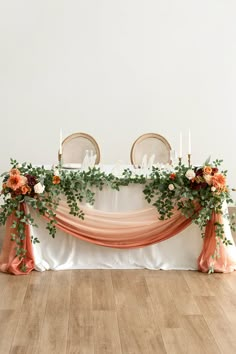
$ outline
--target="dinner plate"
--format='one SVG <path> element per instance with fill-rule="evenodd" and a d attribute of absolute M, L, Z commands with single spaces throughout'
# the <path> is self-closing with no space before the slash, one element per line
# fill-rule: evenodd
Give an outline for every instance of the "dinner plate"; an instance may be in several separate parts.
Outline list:
<path fill-rule="evenodd" d="M 81 167 L 81 163 L 65 163 L 67 164 L 63 164 L 62 167 L 62 168 L 67 169 L 80 169 Z"/>

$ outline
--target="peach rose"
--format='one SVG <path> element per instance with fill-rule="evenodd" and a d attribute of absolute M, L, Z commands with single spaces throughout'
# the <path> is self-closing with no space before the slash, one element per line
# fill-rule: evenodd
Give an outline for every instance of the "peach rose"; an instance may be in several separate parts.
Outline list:
<path fill-rule="evenodd" d="M 58 176 L 53 176 L 53 184 L 59 184 L 60 182 L 60 177 Z"/>
<path fill-rule="evenodd" d="M 203 171 L 204 174 L 208 175 L 212 173 L 212 168 L 209 166 L 204 166 Z"/>
<path fill-rule="evenodd" d="M 26 184 L 27 182 L 27 178 L 18 174 L 13 174 L 15 175 L 10 175 L 6 183 L 7 187 L 8 187 L 15 191 L 19 188 Z"/>
<path fill-rule="evenodd" d="M 212 185 L 218 190 L 222 191 L 226 190 L 226 178 L 223 174 L 217 173 L 213 176 L 212 177 Z"/>
<path fill-rule="evenodd" d="M 19 175 L 20 175 L 20 171 L 16 168 L 14 168 L 10 170 L 10 176 Z"/>

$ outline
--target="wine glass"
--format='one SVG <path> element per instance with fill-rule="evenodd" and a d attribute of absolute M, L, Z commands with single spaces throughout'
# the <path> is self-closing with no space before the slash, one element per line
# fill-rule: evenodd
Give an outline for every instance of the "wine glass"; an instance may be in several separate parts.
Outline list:
<path fill-rule="evenodd" d="M 176 151 L 173 149 L 171 150 L 170 151 L 170 155 L 171 165 L 175 166 L 176 165 L 177 165 L 178 160 Z"/>

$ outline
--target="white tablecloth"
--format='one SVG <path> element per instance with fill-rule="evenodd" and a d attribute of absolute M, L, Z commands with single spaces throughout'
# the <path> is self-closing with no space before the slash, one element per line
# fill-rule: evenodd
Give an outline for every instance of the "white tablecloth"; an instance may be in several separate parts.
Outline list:
<path fill-rule="evenodd" d="M 36 266 L 36 270 L 43 271 L 49 269 L 57 270 L 74 269 L 136 269 L 140 268 L 157 269 L 172 269 L 193 270 L 197 270 L 197 260 L 202 248 L 202 240 L 199 229 L 196 225 L 192 224 L 182 232 L 175 236 L 167 240 L 157 244 L 137 249 L 115 249 L 91 244 L 58 230 L 55 239 L 52 239 L 45 228 L 46 224 L 45 220 L 38 216 L 36 212 L 32 210 L 32 214 L 39 228 L 32 228 L 32 234 L 40 240 L 40 243 L 33 245 Z M 120 191 L 116 191 L 106 188 L 102 191 L 96 192 L 96 201 L 94 207 L 104 211 L 123 211 L 136 210 L 150 205 L 145 200 L 142 191 L 144 186 L 138 185 L 131 185 L 127 187 L 122 187 Z M 227 222 L 225 220 L 225 228 L 226 236 L 233 241 L 230 229 Z M 235 246 L 232 246 L 232 251 L 235 252 Z M 85 219 L 86 213 L 87 205 L 85 208 Z"/>

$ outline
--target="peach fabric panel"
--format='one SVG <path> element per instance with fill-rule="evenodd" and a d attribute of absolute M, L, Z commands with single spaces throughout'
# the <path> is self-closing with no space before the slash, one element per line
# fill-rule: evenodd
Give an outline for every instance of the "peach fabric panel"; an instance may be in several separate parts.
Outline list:
<path fill-rule="evenodd" d="M 16 246 L 16 242 L 11 240 L 11 233 L 15 232 L 11 227 L 12 223 L 17 220 L 16 216 L 12 215 L 8 219 L 6 225 L 6 232 L 2 248 L 0 255 L 0 271 L 5 272 L 11 273 L 17 275 L 27 274 L 34 269 L 34 261 L 33 250 L 31 240 L 30 229 L 28 225 L 25 225 L 25 238 L 23 241 L 23 248 L 27 250 L 26 256 L 22 261 L 16 256 L 16 252 L 15 248 Z M 23 202 L 20 207 L 26 214 L 26 206 Z M 26 266 L 26 271 L 24 272 L 20 269 L 23 262 Z"/>
<path fill-rule="evenodd" d="M 203 248 L 201 253 L 198 259 L 198 269 L 202 272 L 208 272 L 209 268 L 212 267 L 214 268 L 214 272 L 221 272 L 226 273 L 234 271 L 236 268 L 236 262 L 235 258 L 231 257 L 230 253 L 227 250 L 227 246 L 224 245 L 221 240 L 218 246 L 216 241 L 215 222 L 223 223 L 223 218 L 221 214 L 217 214 L 213 211 L 211 220 L 209 221 L 205 231 L 205 235 L 204 239 Z M 216 250 L 218 256 L 212 259 L 212 254 L 213 256 Z"/>

